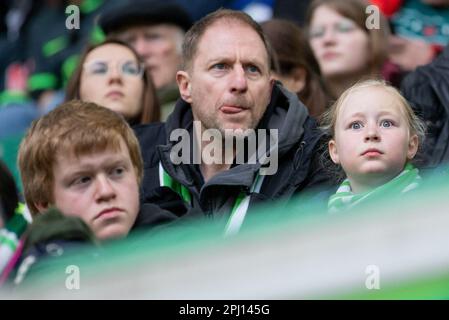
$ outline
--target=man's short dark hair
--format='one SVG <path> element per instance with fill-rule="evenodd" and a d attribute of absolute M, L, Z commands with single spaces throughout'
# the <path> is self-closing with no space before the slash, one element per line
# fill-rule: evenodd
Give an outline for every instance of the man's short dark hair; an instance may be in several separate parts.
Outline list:
<path fill-rule="evenodd" d="M 201 38 L 208 28 L 219 20 L 236 21 L 248 26 L 258 34 L 264 45 L 267 51 L 269 68 L 270 71 L 273 60 L 273 56 L 271 47 L 260 25 L 247 14 L 241 11 L 226 9 L 220 9 L 209 14 L 198 21 L 189 29 L 185 36 L 182 48 L 183 60 L 183 69 L 186 70 L 190 68 L 197 51 L 199 42 Z"/>

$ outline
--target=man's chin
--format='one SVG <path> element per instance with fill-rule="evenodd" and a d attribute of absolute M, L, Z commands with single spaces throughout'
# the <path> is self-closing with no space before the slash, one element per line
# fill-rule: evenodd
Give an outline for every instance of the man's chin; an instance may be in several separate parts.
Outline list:
<path fill-rule="evenodd" d="M 249 118 L 245 117 L 246 118 L 239 119 L 234 121 L 227 119 L 227 121 L 222 121 L 222 125 L 219 125 L 220 130 L 239 131 L 244 131 L 250 129 L 255 129 L 253 125 L 252 126 L 252 122 Z"/>
<path fill-rule="evenodd" d="M 232 124 L 234 125 L 229 125 L 220 129 L 221 133 L 227 137 L 243 137 L 248 136 L 252 131 L 253 133 L 253 129 L 250 125 L 244 124 Z"/>

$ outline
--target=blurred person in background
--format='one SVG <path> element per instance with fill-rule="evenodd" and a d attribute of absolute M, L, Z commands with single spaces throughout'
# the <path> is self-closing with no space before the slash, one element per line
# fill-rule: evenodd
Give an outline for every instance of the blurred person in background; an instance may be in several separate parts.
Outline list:
<path fill-rule="evenodd" d="M 310 45 L 319 65 L 324 82 L 333 99 L 337 98 L 348 88 L 360 80 L 366 78 L 380 78 L 382 74 L 382 69 L 387 61 L 387 52 L 389 29 L 385 19 L 380 16 L 380 28 L 367 29 L 366 24 L 367 16 L 365 12 L 368 3 L 361 0 L 315 0 L 311 2 L 307 16 L 307 25 Z"/>
<path fill-rule="evenodd" d="M 268 39 L 275 53 L 279 66 L 279 72 L 273 70 L 273 74 L 276 79 L 282 82 L 287 89 L 293 92 L 297 93 L 298 97 L 305 105 L 313 117 L 318 118 L 328 106 L 329 102 L 329 98 L 324 89 L 321 78 L 318 64 L 309 46 L 307 37 L 300 28 L 293 23 L 286 20 L 274 19 L 261 23 L 262 28 Z"/>
<path fill-rule="evenodd" d="M 67 87 L 66 96 L 66 101 L 74 99 L 92 102 L 106 107 L 122 115 L 131 125 L 142 124 L 159 121 L 160 111 L 155 89 L 151 78 L 135 50 L 129 45 L 119 40 L 111 39 L 96 45 L 89 46 L 80 57 L 79 63 Z"/>
<path fill-rule="evenodd" d="M 390 25 L 392 29 L 392 35 L 389 42 L 389 58 L 407 72 L 413 71 L 419 66 L 425 65 L 429 63 L 440 54 L 449 41 L 449 0 L 370 0 L 370 2 L 378 6 L 384 15 L 389 18 Z"/>
<path fill-rule="evenodd" d="M 189 29 L 192 23 L 190 17 L 183 8 L 173 1 L 141 0 L 120 1 L 120 3 L 106 11 L 100 16 L 99 25 L 108 37 L 113 37 L 121 40 L 131 45 L 142 58 L 154 82 L 157 92 L 157 96 L 161 106 L 161 119 L 165 120 L 173 110 L 175 101 L 179 98 L 179 92 L 176 82 L 176 73 L 181 65 L 181 46 L 185 32 Z"/>
<path fill-rule="evenodd" d="M 0 286 L 4 283 L 21 253 L 21 249 L 23 245 L 23 234 L 28 226 L 28 222 L 24 215 L 25 206 L 19 203 L 19 195 L 13 177 L 4 163 L 0 159 Z"/>
<path fill-rule="evenodd" d="M 415 111 L 426 123 L 428 130 L 426 137 L 426 142 L 423 148 L 423 164 L 427 167 L 435 167 L 441 164 L 449 162 L 449 45 L 447 45 L 443 52 L 433 61 L 427 65 L 419 67 L 414 71 L 408 74 L 402 83 L 401 90 L 404 96 L 411 104 Z"/>
<path fill-rule="evenodd" d="M 94 21 L 97 15 L 110 5 L 110 2 L 102 0 L 47 0 L 40 5 L 40 9 L 30 22 L 30 31 L 27 35 L 27 54 L 31 59 L 33 66 L 27 84 L 27 90 L 43 114 L 47 112 L 63 101 L 63 91 L 67 81 L 74 69 L 80 52 L 88 43 L 100 41 L 104 36 L 94 27 Z M 69 28 L 66 24 L 67 20 L 74 22 L 65 11 L 69 5 L 75 5 L 79 10 L 79 22 L 79 28 Z"/>

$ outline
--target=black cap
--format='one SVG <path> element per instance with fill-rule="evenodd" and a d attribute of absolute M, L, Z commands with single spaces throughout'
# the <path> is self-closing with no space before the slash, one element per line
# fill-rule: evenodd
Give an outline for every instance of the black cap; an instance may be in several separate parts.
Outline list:
<path fill-rule="evenodd" d="M 123 1 L 118 5 L 104 11 L 99 18 L 98 23 L 102 30 L 107 34 L 111 32 L 120 30 L 124 28 L 136 25 L 150 25 L 164 23 L 174 24 L 186 31 L 192 26 L 192 20 L 187 12 L 179 5 L 173 1 L 155 0 L 126 0 L 128 1 Z"/>

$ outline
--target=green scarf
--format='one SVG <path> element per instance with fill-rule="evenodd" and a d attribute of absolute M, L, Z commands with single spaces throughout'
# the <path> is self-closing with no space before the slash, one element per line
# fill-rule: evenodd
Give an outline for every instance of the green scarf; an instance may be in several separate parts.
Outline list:
<path fill-rule="evenodd" d="M 344 180 L 335 194 L 330 197 L 328 204 L 328 209 L 329 213 L 335 213 L 345 209 L 351 208 L 362 202 L 376 198 L 381 198 L 388 194 L 402 194 L 414 189 L 420 184 L 421 178 L 419 175 L 419 170 L 411 164 L 407 164 L 402 172 L 397 176 L 388 182 L 372 190 L 358 194 L 353 193 L 348 179 Z"/>

